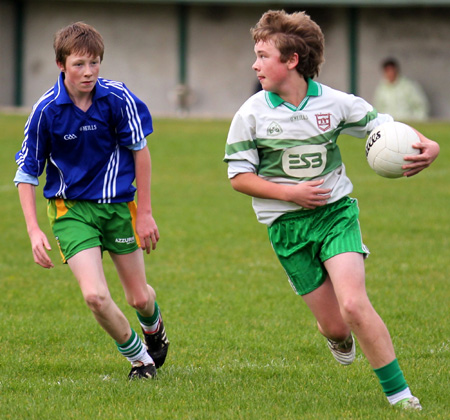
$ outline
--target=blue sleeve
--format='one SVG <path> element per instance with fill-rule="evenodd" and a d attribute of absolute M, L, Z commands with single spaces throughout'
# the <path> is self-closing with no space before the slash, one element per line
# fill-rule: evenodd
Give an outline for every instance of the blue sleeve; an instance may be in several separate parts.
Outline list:
<path fill-rule="evenodd" d="M 40 176 L 44 169 L 47 157 L 48 141 L 48 137 L 45 126 L 45 119 L 42 111 L 34 108 L 29 117 L 25 126 L 24 137 L 21 150 L 17 152 L 15 156 L 17 165 L 23 172 L 36 178 Z"/>
<path fill-rule="evenodd" d="M 122 118 L 117 128 L 120 143 L 126 147 L 134 145 L 140 142 L 153 132 L 152 119 L 149 111 L 146 105 L 138 98 L 123 84 L 124 92 L 124 99 L 122 107 Z"/>

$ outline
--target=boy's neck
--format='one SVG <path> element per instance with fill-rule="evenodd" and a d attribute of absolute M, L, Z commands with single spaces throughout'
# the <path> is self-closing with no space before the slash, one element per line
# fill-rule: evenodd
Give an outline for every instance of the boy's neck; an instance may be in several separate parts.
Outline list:
<path fill-rule="evenodd" d="M 297 107 L 298 107 L 303 100 L 306 96 L 308 87 L 307 81 L 302 77 L 298 75 L 298 77 L 295 77 L 286 84 L 286 88 L 282 89 L 282 91 L 276 93 L 285 101 Z"/>
<path fill-rule="evenodd" d="M 80 109 L 85 112 L 89 109 L 92 104 L 93 92 L 93 91 L 83 95 L 74 95 L 69 92 L 69 96 L 76 107 Z"/>

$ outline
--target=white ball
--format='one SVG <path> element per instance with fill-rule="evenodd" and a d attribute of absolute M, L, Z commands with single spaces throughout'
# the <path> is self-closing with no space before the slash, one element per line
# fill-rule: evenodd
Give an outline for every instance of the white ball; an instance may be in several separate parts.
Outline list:
<path fill-rule="evenodd" d="M 389 122 L 377 126 L 370 134 L 366 142 L 366 156 L 369 165 L 378 175 L 389 178 L 397 178 L 402 177 L 405 171 L 400 167 L 409 162 L 404 160 L 404 156 L 409 155 L 416 155 L 420 153 L 420 149 L 414 149 L 411 145 L 420 142 L 419 135 L 409 126 L 399 122 Z"/>

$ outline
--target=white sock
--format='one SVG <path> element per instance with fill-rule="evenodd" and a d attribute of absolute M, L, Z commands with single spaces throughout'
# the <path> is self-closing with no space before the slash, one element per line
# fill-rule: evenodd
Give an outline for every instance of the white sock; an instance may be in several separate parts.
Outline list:
<path fill-rule="evenodd" d="M 398 393 L 394 394 L 390 396 L 387 396 L 387 398 L 390 404 L 393 405 L 402 400 L 411 398 L 412 396 L 412 394 L 408 386 L 407 388 L 403 390 Z"/>
<path fill-rule="evenodd" d="M 127 358 L 132 364 L 133 365 L 139 362 L 140 362 L 145 365 L 152 364 L 154 364 L 154 362 L 150 355 L 149 355 L 145 346 L 144 345 L 142 351 L 131 360 L 132 359 L 127 357 Z"/>
<path fill-rule="evenodd" d="M 151 325 L 145 324 L 141 321 L 140 320 L 140 324 L 146 335 L 147 334 L 155 334 L 159 329 L 159 328 L 161 321 L 161 316 L 160 314 L 154 324 Z"/>

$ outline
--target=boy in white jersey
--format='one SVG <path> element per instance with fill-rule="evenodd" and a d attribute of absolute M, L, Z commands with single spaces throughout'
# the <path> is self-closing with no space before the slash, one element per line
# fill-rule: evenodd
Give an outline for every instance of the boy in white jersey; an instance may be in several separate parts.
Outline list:
<path fill-rule="evenodd" d="M 54 87 L 46 92 L 35 105 L 25 127 L 25 140 L 15 158 L 19 167 L 15 177 L 30 239 L 35 262 L 45 268 L 53 268 L 53 263 L 45 250 L 50 250 L 50 244 L 36 221 L 35 188 L 45 166 L 47 167 L 44 195 L 48 200 L 48 216 L 64 262 L 67 262 L 79 283 L 85 301 L 100 325 L 115 341 L 119 351 L 132 364 L 129 379 L 156 377 L 156 369 L 164 363 L 169 345 L 153 288 L 146 281 L 143 249 L 148 253 L 155 248 L 159 238 L 158 228 L 152 215 L 150 188 L 151 160 L 145 137 L 153 131 L 151 116 L 146 106 L 122 83 L 100 78 L 99 72 L 104 50 L 103 38 L 94 28 L 79 21 L 62 29 L 55 34 L 54 46 L 57 65 L 61 73 Z M 102 250 L 108 250 L 115 265 L 129 304 L 135 308 L 144 336 L 145 344 L 133 329 L 124 315 L 111 298 L 102 265 Z M 137 186 L 137 206 L 134 200 L 134 178 Z"/>
<path fill-rule="evenodd" d="M 355 357 L 354 334 L 377 376 L 390 403 L 404 408 L 421 409 L 420 401 L 412 395 L 397 361 L 388 330 L 368 299 L 365 288 L 364 257 L 369 253 L 361 240 L 357 202 L 347 196 L 352 190 L 352 185 L 346 174 L 336 142 L 338 135 L 344 133 L 363 138 L 376 126 L 392 119 L 389 115 L 381 115 L 363 99 L 337 91 L 313 81 L 323 61 L 324 39 L 320 27 L 304 13 L 287 14 L 283 11 L 268 11 L 251 31 L 255 45 L 256 62 L 252 65 L 264 90 L 250 97 L 235 115 L 228 134 L 225 160 L 228 164 L 228 175 L 235 190 L 253 197 L 253 205 L 259 221 L 268 225 L 269 238 L 294 290 L 302 297 L 316 318 L 319 330 L 327 339 L 328 346 L 336 360 L 345 365 L 352 363 Z M 412 176 L 429 166 L 439 154 L 439 145 L 419 133 L 421 143 L 413 146 L 421 151 L 420 155 L 405 157 L 410 163 L 404 166 L 405 176 Z"/>

